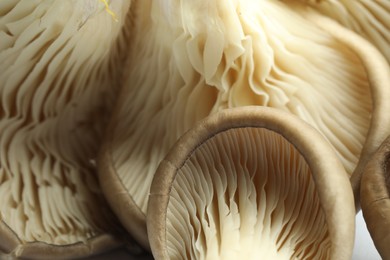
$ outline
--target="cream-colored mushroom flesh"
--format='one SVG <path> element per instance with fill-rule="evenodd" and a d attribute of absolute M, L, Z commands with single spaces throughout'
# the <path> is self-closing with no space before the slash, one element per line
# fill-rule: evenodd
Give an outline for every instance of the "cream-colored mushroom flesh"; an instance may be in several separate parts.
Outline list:
<path fill-rule="evenodd" d="M 25 1 L 1 0 L 0 5 L 0 198 L 0 249 L 11 254 L 28 256 L 28 250 L 36 257 L 54 257 L 50 252 L 60 251 L 62 257 L 79 255 L 100 251 L 113 246 L 115 239 L 110 233 L 115 233 L 116 222 L 104 199 L 97 181 L 95 159 L 109 110 L 115 97 L 122 58 L 119 53 L 125 46 L 128 32 L 123 29 L 130 4 L 129 0 L 107 1 L 107 10 L 104 1 L 94 0 L 72 1 L 52 0 L 31 0 Z M 83 248 L 85 252 L 69 249 L 66 245 Z M 46 249 L 51 245 L 57 245 L 57 249 Z M 91 245 L 87 244 L 90 239 L 96 241 Z"/>
<path fill-rule="evenodd" d="M 240 1 L 192 1 L 188 0 L 154 1 L 145 0 L 135 12 L 138 18 L 135 25 L 133 49 L 128 70 L 128 76 L 122 89 L 115 113 L 110 124 L 103 156 L 101 178 L 106 181 L 105 193 L 118 216 L 131 232 L 140 234 L 146 230 L 139 230 L 144 221 L 150 184 L 158 164 L 175 141 L 198 121 L 208 115 L 227 108 L 252 105 L 273 107 L 295 114 L 318 129 L 334 147 L 350 175 L 358 161 L 369 126 L 372 108 L 369 85 L 363 64 L 350 48 L 305 18 L 298 12 L 282 1 L 265 0 L 257 1 L 244 0 Z M 144 233 L 142 240 L 147 244 L 147 239 Z"/>
<path fill-rule="evenodd" d="M 361 188 L 360 192 L 362 212 L 371 236 L 378 251 L 383 259 L 390 259 L 390 250 L 389 246 L 390 242 L 390 192 L 390 136 L 383 143 L 376 153 L 370 160 L 363 174 Z"/>
<path fill-rule="evenodd" d="M 360 201 L 360 190 L 361 176 L 368 161 L 375 152 L 390 133 L 390 117 L 387 115 L 390 110 L 390 102 L 387 101 L 390 94 L 390 90 L 389 86 L 390 80 L 390 68 L 389 64 L 379 50 L 363 38 L 349 30 L 341 26 L 336 22 L 311 10 L 305 10 L 297 8 L 297 11 L 302 13 L 304 17 L 333 35 L 340 41 L 347 45 L 357 53 L 361 61 L 364 63 L 371 89 L 372 105 L 373 109 L 370 116 L 370 121 L 369 128 L 358 163 L 351 177 L 351 183 L 354 190 L 356 206 L 359 207 Z"/>
<path fill-rule="evenodd" d="M 291 120 L 288 115 L 281 115 L 271 110 L 246 110 L 238 110 L 231 115 L 229 111 L 221 115 L 207 120 L 187 133 L 178 141 L 157 170 L 152 186 L 148 211 L 148 231 L 153 254 L 156 259 L 348 259 L 352 250 L 354 213 L 351 188 L 346 173 L 328 144 L 321 137 L 308 132 L 305 141 L 298 140 L 305 135 L 296 132 L 307 130 L 307 125 L 300 126 L 299 121 Z M 341 175 L 340 182 L 324 189 L 327 184 L 320 181 L 322 175 L 330 180 L 337 174 Z M 319 167 L 312 164 L 327 164 L 336 163 L 336 167 L 329 166 L 327 172 L 318 172 Z M 339 219 L 334 222 L 329 219 L 344 214 L 348 215 L 343 222 Z M 307 162 L 323 152 L 331 156 Z M 334 248 L 336 243 L 341 243 L 347 247 Z M 303 148 L 303 143 L 312 145 L 309 149 Z M 293 142 L 301 143 L 296 147 Z M 304 154 L 310 150 L 313 154 Z"/>
<path fill-rule="evenodd" d="M 337 21 L 344 26 L 358 33 L 363 36 L 376 46 L 383 54 L 386 58 L 389 63 L 390 61 L 390 1 L 384 0 L 385 1 L 379 0 L 380 1 L 372 0 L 357 0 L 353 1 L 347 0 L 330 0 L 312 1 L 308 0 L 312 7 L 323 14 L 328 16 Z"/>
<path fill-rule="evenodd" d="M 298 151 L 280 135 L 268 130 L 248 127 L 228 130 L 218 134 L 205 142 L 196 150 L 179 170 L 171 189 L 169 203 L 167 209 L 167 249 L 171 259 L 253 259 L 257 258 L 278 259 L 302 259 L 306 258 L 321 259 L 329 258 L 331 244 L 325 219 L 308 165 Z"/>

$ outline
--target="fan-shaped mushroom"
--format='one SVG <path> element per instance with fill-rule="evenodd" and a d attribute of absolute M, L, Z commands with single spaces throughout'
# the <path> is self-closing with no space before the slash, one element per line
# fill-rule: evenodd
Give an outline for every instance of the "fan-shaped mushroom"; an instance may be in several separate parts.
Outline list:
<path fill-rule="evenodd" d="M 361 189 L 361 205 L 364 218 L 371 236 L 373 239 L 375 245 L 383 259 L 390 259 L 390 250 L 389 246 L 390 242 L 390 200 L 389 196 L 390 192 L 390 136 L 389 136 L 374 155 L 369 161 L 362 176 Z"/>
<path fill-rule="evenodd" d="M 362 53 L 349 50 L 351 42 L 342 43 L 338 40 L 301 16 L 302 12 L 280 1 L 207 1 L 179 1 L 145 1 L 136 12 L 140 18 L 135 26 L 134 50 L 131 59 L 138 62 L 129 66 L 130 71 L 111 122 L 101 158 L 100 176 L 106 196 L 122 222 L 146 247 L 148 243 L 144 223 L 149 187 L 158 163 L 176 139 L 196 122 L 209 114 L 228 107 L 252 105 L 271 106 L 294 113 L 320 130 L 334 146 L 349 174 L 353 172 L 359 158 L 370 123 L 372 109 L 368 79 L 373 83 L 374 98 L 382 99 L 387 90 L 376 90 L 384 88 L 383 82 L 375 81 L 376 75 L 364 59 L 363 63 L 358 59 Z M 362 40 L 347 30 L 347 35 L 354 35 L 358 46 Z M 381 111 L 382 102 L 375 102 L 375 108 Z"/>
<path fill-rule="evenodd" d="M 122 89 L 99 162 L 100 175 L 106 197 L 123 224 L 143 245 L 148 246 L 145 219 L 150 184 L 158 164 L 175 141 L 199 120 L 224 108 L 252 105 L 268 106 L 291 112 L 317 128 L 334 147 L 350 176 L 354 170 L 360 157 L 370 124 L 371 114 L 377 126 L 377 113 L 383 114 L 381 102 L 390 90 L 382 90 L 386 83 L 376 80 L 377 73 L 371 66 L 380 54 L 371 51 L 373 63 L 360 60 L 361 52 L 356 52 L 363 40 L 353 33 L 345 29 L 346 35 L 352 35 L 357 42 L 339 41 L 337 33 L 329 32 L 304 18 L 300 9 L 288 3 L 268 0 L 258 1 L 192 1 L 188 0 L 152 1 L 144 0 L 136 11 L 139 18 L 135 24 L 133 48 L 131 59 L 134 63 L 129 65 L 129 74 Z M 374 106 L 371 101 L 369 83 L 372 83 Z M 369 135 L 374 135 L 377 128 L 373 127 Z"/>
<path fill-rule="evenodd" d="M 378 148 L 383 141 L 390 133 L 390 117 L 387 115 L 390 110 L 390 104 L 388 100 L 390 96 L 390 66 L 376 48 L 357 35 L 339 25 L 333 21 L 325 17 L 309 11 L 303 11 L 305 17 L 333 35 L 340 41 L 345 43 L 358 54 L 360 59 L 365 65 L 366 71 L 368 75 L 368 79 L 370 83 L 373 103 L 373 108 L 370 123 L 369 130 L 366 137 L 359 161 L 351 177 L 351 180 L 355 195 L 355 203 L 359 203 L 361 177 L 363 170 L 369 159 Z"/>
<path fill-rule="evenodd" d="M 116 13 L 117 22 L 105 9 L 104 1 L 94 0 L 73 1 L 54 0 L 24 1 L 4 0 L 0 4 L 0 208 L 0 251 L 15 256 L 52 258 L 58 255 L 63 258 L 87 255 L 111 248 L 120 242 L 115 236 L 119 227 L 101 193 L 97 180 L 94 161 L 110 106 L 113 101 L 121 73 L 118 69 L 124 61 L 118 52 L 127 47 L 128 28 L 121 29 L 125 23 L 131 0 L 112 1 L 108 8 Z"/>
<path fill-rule="evenodd" d="M 239 259 L 350 259 L 353 247 L 355 210 L 352 191 L 348 176 L 330 144 L 315 130 L 297 118 L 287 113 L 269 108 L 248 107 L 226 110 L 208 118 L 183 135 L 161 163 L 155 175 L 151 188 L 147 216 L 148 233 L 153 254 L 156 259 Z"/>
<path fill-rule="evenodd" d="M 351 1 L 349 0 L 321 0 L 319 1 L 303 0 L 310 3 L 313 8 L 337 21 L 346 27 L 358 33 L 363 36 L 376 46 L 384 55 L 389 63 L 390 61 L 390 1 L 360 0 Z"/>

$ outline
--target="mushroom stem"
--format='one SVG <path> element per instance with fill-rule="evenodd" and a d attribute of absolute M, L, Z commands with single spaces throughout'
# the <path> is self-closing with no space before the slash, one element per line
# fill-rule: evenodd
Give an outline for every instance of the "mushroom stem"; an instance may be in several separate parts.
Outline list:
<path fill-rule="evenodd" d="M 383 55 L 369 42 L 357 34 L 350 30 L 345 28 L 336 22 L 312 10 L 303 13 L 311 21 L 332 35 L 338 40 L 348 46 L 356 53 L 363 63 L 367 72 L 370 85 L 373 107 L 369 130 L 361 154 L 359 161 L 351 177 L 351 181 L 355 196 L 355 202 L 357 209 L 359 209 L 361 176 L 365 166 L 370 158 L 384 140 L 390 133 L 390 118 L 388 114 L 390 110 L 390 67 Z"/>

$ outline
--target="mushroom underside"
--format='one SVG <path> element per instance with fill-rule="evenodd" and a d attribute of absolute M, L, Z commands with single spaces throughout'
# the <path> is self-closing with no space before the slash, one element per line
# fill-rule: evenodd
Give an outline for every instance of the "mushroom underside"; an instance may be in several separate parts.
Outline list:
<path fill-rule="evenodd" d="M 122 184 L 116 188 L 129 194 L 127 202 L 119 203 L 114 202 L 117 206 L 131 203 L 146 213 L 150 184 L 158 164 L 176 140 L 202 118 L 227 108 L 252 105 L 273 107 L 295 114 L 318 129 L 334 146 L 349 174 L 354 171 L 369 127 L 371 110 L 370 90 L 364 67 L 355 53 L 327 33 L 306 20 L 297 12 L 281 1 L 244 1 L 223 5 L 217 1 L 206 8 L 186 1 L 167 2 L 153 1 L 137 10 L 147 18 L 140 19 L 136 28 L 145 30 L 145 33 L 136 33 L 131 59 L 138 62 L 129 65 L 129 75 L 120 95 L 115 114 L 109 126 L 111 135 L 107 139 L 112 160 L 111 174 L 116 175 Z M 186 13 L 191 13 L 191 19 L 186 19 Z M 210 16 L 204 17 L 205 11 Z M 193 19 L 200 22 L 194 24 Z M 214 27 L 206 26 L 213 23 Z"/>
<path fill-rule="evenodd" d="M 368 40 L 380 50 L 390 64 L 390 19 L 388 19 L 390 12 L 390 1 L 374 1 L 358 0 L 354 1 L 344 0 L 337 1 L 331 0 L 324 0 L 322 1 L 309 1 L 312 7 L 323 14 L 337 21 L 344 26 L 352 30 L 366 38 Z"/>
<path fill-rule="evenodd" d="M 388 259 L 390 256 L 390 250 L 388 246 L 390 242 L 390 180 L 390 136 L 383 143 L 378 150 L 369 161 L 363 173 L 360 192 L 362 212 L 370 234 L 377 249 L 383 259 Z"/>
<path fill-rule="evenodd" d="M 125 49 L 129 35 L 125 26 L 128 22 L 127 12 L 130 7 L 130 1 L 113 1 L 110 5 L 117 15 L 118 22 L 106 11 L 103 2 L 96 0 L 76 1 L 49 0 L 39 1 L 19 1 L 5 0 L 0 3 L 0 72 L 0 213 L 0 248 L 7 253 L 17 256 L 32 257 L 52 257 L 56 254 L 66 257 L 84 256 L 118 246 L 121 242 L 115 237 L 121 228 L 103 196 L 97 178 L 95 160 L 109 112 L 114 101 L 121 72 L 116 68 L 125 62 L 119 53 Z"/>
<path fill-rule="evenodd" d="M 170 259 L 235 259 L 239 258 L 254 259 L 261 257 L 268 259 L 327 259 L 330 254 L 331 242 L 329 237 L 325 214 L 322 208 L 310 170 L 304 158 L 289 142 L 280 135 L 267 129 L 247 127 L 229 130 L 219 133 L 200 145 L 190 156 L 178 170 L 170 191 L 166 217 L 166 249 Z"/>
<path fill-rule="evenodd" d="M 213 137 L 198 147 L 179 170 L 172 186 L 166 217 L 167 223 L 167 250 L 172 259 L 236 259 L 240 257 L 246 259 L 257 259 L 261 257 L 268 259 L 325 259 L 329 256 L 331 244 L 329 239 L 325 217 L 308 165 L 302 155 L 280 135 L 267 129 L 249 128 L 227 130 Z"/>

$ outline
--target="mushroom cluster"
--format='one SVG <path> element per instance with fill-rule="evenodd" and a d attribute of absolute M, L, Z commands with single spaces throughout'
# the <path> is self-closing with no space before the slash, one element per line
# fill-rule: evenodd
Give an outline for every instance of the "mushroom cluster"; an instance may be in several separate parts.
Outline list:
<path fill-rule="evenodd" d="M 362 209 L 378 249 L 385 253 L 383 231 L 378 231 L 390 217 L 376 222 L 375 204 L 387 193 L 376 187 L 376 181 L 388 186 L 386 174 L 389 154 L 380 145 L 390 134 L 390 18 L 390 2 L 369 0 L 255 0 L 39 0 L 1 0 L 0 8 L 0 254 L 32 258 L 84 257 L 135 241 L 158 259 L 234 259 L 239 255 L 248 258 L 349 259 L 353 248 L 355 210 Z"/>
<path fill-rule="evenodd" d="M 104 251 L 121 244 L 117 234 L 121 229 L 102 194 L 96 174 L 95 158 L 108 116 L 120 82 L 121 71 L 116 68 L 125 62 L 122 52 L 126 50 L 129 40 L 129 31 L 125 24 L 131 22 L 128 12 L 131 0 L 113 1 L 110 7 L 116 14 L 116 22 L 106 10 L 103 2 L 92 0 L 80 0 L 65 1 L 61 0 L 25 1 L 5 0 L 0 2 L 0 209 L 0 250 L 15 256 L 45 258 L 86 256 Z"/>
<path fill-rule="evenodd" d="M 353 245 L 355 211 L 351 186 L 345 170 L 333 150 L 320 134 L 308 125 L 287 113 L 264 107 L 246 107 L 225 110 L 201 122 L 181 137 L 161 163 L 155 175 L 151 189 L 147 220 L 151 246 L 155 259 L 350 259 Z"/>

